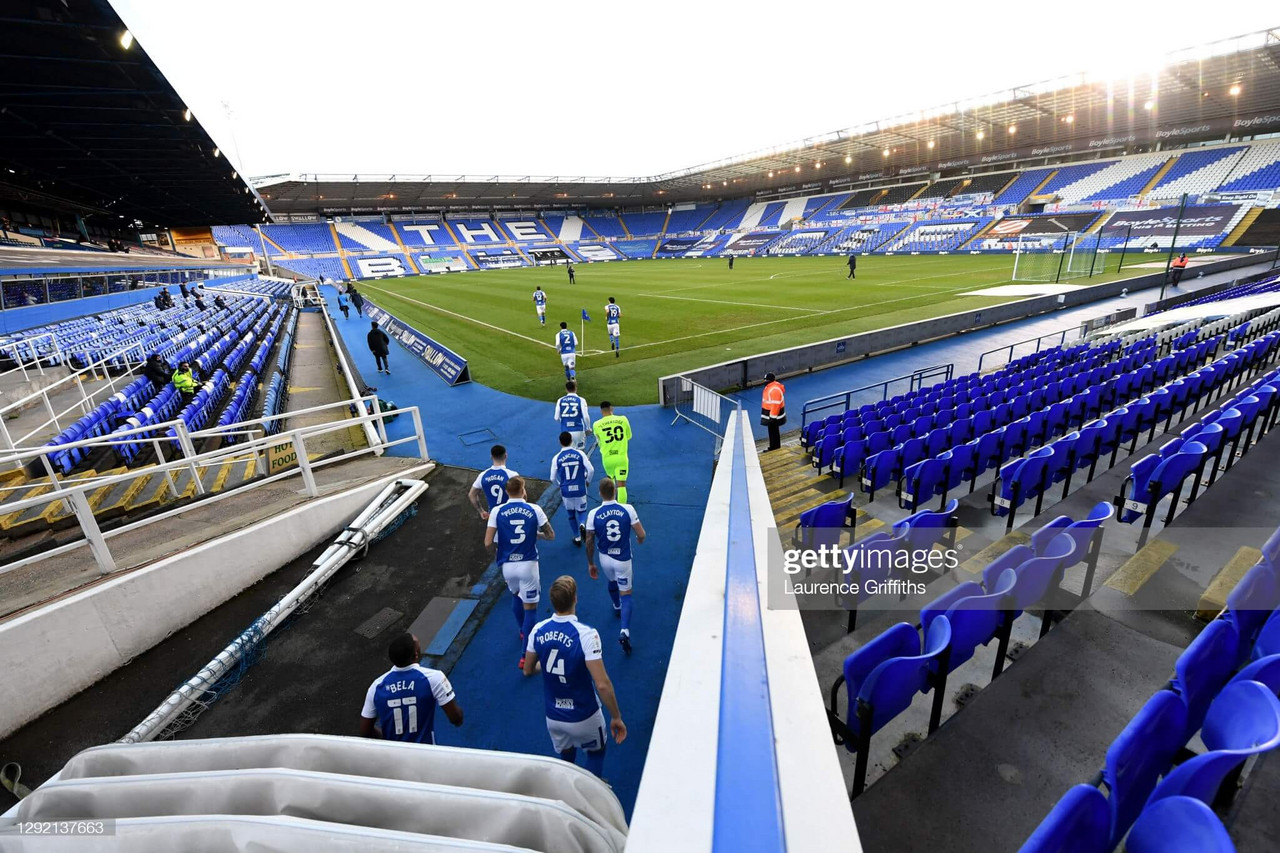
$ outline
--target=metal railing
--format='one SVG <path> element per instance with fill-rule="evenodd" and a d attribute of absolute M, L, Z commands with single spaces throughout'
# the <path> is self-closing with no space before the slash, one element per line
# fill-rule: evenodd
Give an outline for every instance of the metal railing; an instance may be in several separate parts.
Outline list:
<path fill-rule="evenodd" d="M 861 387 L 807 401 L 802 408 L 801 430 L 815 417 L 826 417 L 821 412 L 837 408 L 842 412 L 853 408 L 857 396 L 861 395 L 874 396 L 874 392 L 879 391 L 878 399 L 882 401 L 890 398 L 890 388 L 906 385 L 893 393 L 909 393 L 919 390 L 927 384 L 950 380 L 954 374 L 954 364 L 945 364 L 926 367 L 907 374 Z M 858 404 L 866 404 L 861 399 Z"/>
<path fill-rule="evenodd" d="M 729 422 L 743 408 L 740 401 L 723 395 L 687 378 L 679 377 L 672 405 L 676 413 L 673 424 L 682 419 L 713 434 L 716 439 L 714 454 L 718 459 Z"/>
<path fill-rule="evenodd" d="M 1045 348 L 1044 341 L 1052 341 L 1051 346 L 1063 346 L 1070 334 L 1081 336 L 1082 325 L 1078 324 L 1064 329 L 989 350 L 981 354 L 978 363 L 977 372 L 981 373 L 985 370 L 991 370 L 1013 361 L 1015 349 L 1032 344 L 1036 345 L 1034 349 L 1021 354 L 1028 355 L 1040 352 Z M 987 356 L 992 356 L 1003 352 L 1006 358 L 998 365 L 986 365 Z"/>
<path fill-rule="evenodd" d="M 49 385 L 0 408 L 0 452 L 11 451 L 21 447 L 28 440 L 53 428 L 49 438 L 63 430 L 65 425 L 90 413 L 103 401 L 116 393 L 120 385 L 125 385 L 137 378 L 136 369 L 146 362 L 147 351 L 140 341 L 136 341 L 103 357 Z M 20 411 L 38 402 L 42 403 L 47 417 L 32 428 L 17 436 L 12 435 L 4 422 L 10 413 Z M 74 388 L 79 390 L 79 396 L 61 409 L 56 408 L 51 396 Z M 91 390 L 85 388 L 85 379 L 104 379 L 106 383 Z M 128 356 L 137 353 L 136 361 L 130 361 Z M 8 467 L 0 461 L 0 471 Z M 113 373 L 111 367 L 124 369 Z"/>
<path fill-rule="evenodd" d="M 228 490 L 224 494 L 246 490 L 298 475 L 308 496 L 318 496 L 316 469 L 368 454 L 380 455 L 390 448 L 416 442 L 421 459 L 429 459 L 419 410 L 415 406 L 387 412 L 378 411 L 376 396 L 343 401 L 211 429 L 189 432 L 181 420 L 113 433 L 110 437 L 17 451 L 0 457 L 0 467 L 17 462 L 21 465 L 39 457 L 50 475 L 51 492 L 3 503 L 5 513 L 16 513 L 62 500 L 77 520 L 85 538 L 0 568 L 1 575 L 29 563 L 88 544 L 102 575 L 116 571 L 116 565 L 105 540 L 185 509 L 186 505 L 102 532 L 89 501 L 90 492 L 162 473 L 171 496 L 179 499 L 191 485 L 179 490 L 175 476 L 189 475 L 196 495 L 206 494 L 203 477 L 208 470 L 230 463 L 254 463 L 265 475 Z M 58 478 L 48 455 L 77 447 L 104 447 L 140 441 L 152 444 L 157 453 L 158 463 L 107 477 Z M 380 439 L 376 445 L 346 449 L 323 459 L 310 459 L 307 442 L 368 423 Z M 298 428 L 281 433 L 267 434 L 264 423 L 337 408 L 349 409 L 354 403 L 360 415 Z M 194 452 L 194 440 L 215 436 L 247 436 L 247 440 L 202 453 Z M 410 436 L 388 439 L 385 422 L 390 418 L 408 414 L 415 428 Z M 166 461 L 163 446 L 177 442 L 181 457 Z M 0 495 L 27 487 L 0 488 Z M 173 427 L 175 437 L 156 433 Z M 373 412 L 365 412 L 365 402 L 373 403 Z"/>
<path fill-rule="evenodd" d="M 0 372 L 0 379 L 13 373 L 21 371 L 24 380 L 30 379 L 31 373 L 46 374 L 45 362 L 49 360 L 50 366 L 65 364 L 66 359 L 56 334 L 50 332 L 28 337 L 8 338 L 0 340 L 0 354 L 10 355 L 16 362 L 15 366 Z M 53 352 L 41 355 L 35 343 L 45 339 L 52 341 Z M 28 350 L 30 361 L 22 352 L 23 347 Z"/>

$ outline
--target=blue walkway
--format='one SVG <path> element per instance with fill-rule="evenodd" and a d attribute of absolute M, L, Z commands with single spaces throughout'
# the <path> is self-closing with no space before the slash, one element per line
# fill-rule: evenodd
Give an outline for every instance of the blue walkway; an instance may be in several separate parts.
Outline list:
<path fill-rule="evenodd" d="M 634 804 L 710 486 L 713 443 L 709 434 L 687 423 L 671 426 L 671 412 L 652 405 L 617 409 L 631 420 L 634 436 L 629 450 L 633 468 L 627 491 L 650 537 L 637 551 L 632 655 L 625 657 L 616 641 L 617 625 L 603 580 L 589 580 L 583 551 L 572 544 L 566 513 L 560 508 L 551 520 L 559 538 L 539 545 L 543 589 L 560 574 L 571 574 L 579 583 L 578 619 L 601 630 L 606 666 L 614 683 L 628 731 L 626 743 L 609 747 L 604 770 L 629 815 Z M 551 404 L 508 395 L 475 382 L 451 388 L 404 349 L 396 346 L 390 356 L 391 376 L 379 375 L 365 341 L 370 322 L 353 314 L 345 321 L 336 307 L 334 288 L 323 288 L 337 326 L 365 381 L 377 386 L 378 394 L 404 406 L 420 407 L 430 457 L 447 465 L 487 468 L 489 447 L 496 442 L 507 446 L 512 469 L 545 480 L 558 442 Z M 542 711 L 542 689 L 538 678 L 524 678 L 516 669 L 519 636 L 504 592 L 449 674 L 466 714 L 463 728 L 437 727 L 440 744 L 553 754 Z M 391 438 L 410 434 L 413 424 L 404 416 L 387 428 Z M 581 388 L 589 403 L 598 402 L 604 389 Z M 551 615 L 545 592 L 539 618 Z M 406 444 L 400 451 L 416 453 L 416 445 Z"/>
<path fill-rule="evenodd" d="M 885 381 L 934 365 L 954 363 L 956 375 L 975 371 L 982 352 L 1070 328 L 1077 328 L 1086 320 L 1128 307 L 1140 308 L 1158 300 L 1159 288 L 1152 288 L 990 328 L 966 333 L 840 366 L 785 379 L 789 421 L 783 431 L 801 429 L 801 412 L 806 401 Z M 1223 281 L 1222 276 L 1206 276 L 1204 280 L 1190 279 L 1166 296 L 1185 294 Z M 761 388 L 757 387 L 730 396 L 743 400 L 744 410 L 755 413 L 759 412 Z M 753 433 L 758 440 L 767 438 L 767 430 L 753 417 Z M 985 367 L 1007 360 L 996 354 L 989 358 Z M 1016 357 L 1034 352 L 1034 346 L 1016 349 Z M 1231 271 L 1227 277 L 1243 275 L 1243 271 Z M 834 414 L 839 410 L 833 409 L 825 414 Z M 871 402 L 861 398 L 860 403 Z"/>

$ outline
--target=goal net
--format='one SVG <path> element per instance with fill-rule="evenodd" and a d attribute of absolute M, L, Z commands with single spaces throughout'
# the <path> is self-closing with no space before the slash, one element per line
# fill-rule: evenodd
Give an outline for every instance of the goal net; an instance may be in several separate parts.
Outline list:
<path fill-rule="evenodd" d="M 1085 235 L 1082 240 L 1079 232 L 1072 231 L 1053 234 L 1020 236 L 1015 251 L 1015 260 L 1012 281 L 1056 282 L 1087 277 L 1102 272 L 1098 263 L 1097 252 L 1098 240 L 1092 235 Z"/>

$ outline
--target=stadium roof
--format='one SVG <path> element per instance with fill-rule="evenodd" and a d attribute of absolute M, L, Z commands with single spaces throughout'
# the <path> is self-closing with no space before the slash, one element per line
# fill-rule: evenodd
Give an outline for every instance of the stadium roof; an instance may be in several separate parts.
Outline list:
<path fill-rule="evenodd" d="M 1013 88 L 961 102 L 949 103 L 714 162 L 650 177 L 374 175 L 276 175 L 253 180 L 271 210 L 275 214 L 306 214 L 431 211 L 443 209 L 655 205 L 756 195 L 762 197 L 838 190 L 847 186 L 1026 163 L 1093 154 L 1117 155 L 1155 147 L 1280 132 L 1280 29 L 1273 28 L 1169 54 L 1157 70 L 1118 79 L 1083 73 Z"/>
<path fill-rule="evenodd" d="M 264 213 L 257 196 L 231 165 L 142 48 L 136 44 L 107 0 L 5 0 L 0 11 L 0 54 L 4 56 L 0 85 L 0 206 L 37 207 L 56 211 L 109 216 L 121 221 L 168 227 L 261 221 Z"/>

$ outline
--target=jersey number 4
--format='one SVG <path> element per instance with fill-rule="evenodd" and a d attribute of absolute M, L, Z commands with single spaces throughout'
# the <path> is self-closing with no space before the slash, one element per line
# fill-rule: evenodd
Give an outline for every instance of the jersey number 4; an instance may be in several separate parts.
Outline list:
<path fill-rule="evenodd" d="M 553 648 L 550 652 L 547 661 L 545 669 L 547 673 L 558 677 L 561 683 L 567 683 L 567 679 L 565 675 L 565 664 L 563 660 L 559 658 L 558 649 Z"/>
<path fill-rule="evenodd" d="M 388 700 L 387 704 L 393 711 L 395 734 L 400 735 L 405 733 L 404 709 L 407 708 L 408 733 L 412 734 L 418 732 L 418 719 L 416 703 L 416 697 L 410 696 Z"/>

